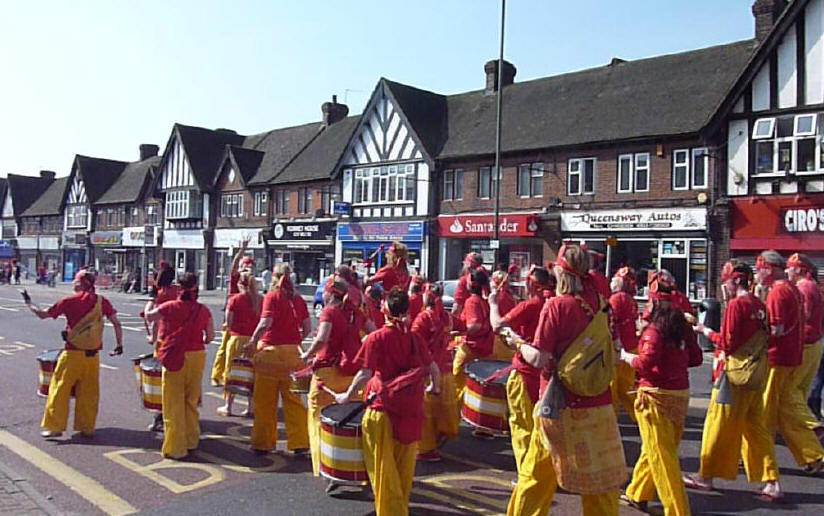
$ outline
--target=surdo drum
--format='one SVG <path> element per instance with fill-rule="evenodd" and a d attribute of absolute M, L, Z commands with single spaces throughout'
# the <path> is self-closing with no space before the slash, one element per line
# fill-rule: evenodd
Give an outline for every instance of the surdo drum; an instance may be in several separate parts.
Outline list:
<path fill-rule="evenodd" d="M 50 381 L 56 366 L 59 355 L 63 352 L 62 348 L 57 350 L 49 350 L 44 352 L 37 356 L 38 366 L 38 385 L 37 394 L 42 397 L 48 397 Z"/>
<path fill-rule="evenodd" d="M 498 378 L 490 379 L 494 374 L 510 366 L 508 362 L 493 360 L 475 360 L 465 366 L 466 378 L 461 414 L 462 419 L 474 427 L 494 434 L 503 435 L 508 433 L 506 383 L 508 375 L 504 375 Z"/>
<path fill-rule="evenodd" d="M 340 421 L 356 407 L 361 404 L 358 402 L 349 402 L 342 404 L 332 404 L 322 409 L 320 418 L 321 430 L 320 457 L 320 472 L 324 477 L 339 483 L 361 485 L 365 484 L 368 478 L 363 458 L 361 422 L 363 415 L 363 411 L 344 425 L 340 425 Z"/>
<path fill-rule="evenodd" d="M 141 361 L 139 366 L 141 374 L 141 399 L 142 407 L 151 412 L 162 412 L 162 367 L 159 361 L 153 356 L 149 356 Z"/>
<path fill-rule="evenodd" d="M 226 377 L 225 388 L 226 391 L 239 395 L 247 396 L 251 395 L 254 383 L 254 370 L 252 362 L 247 357 L 236 357 L 232 359 L 229 370 Z"/>

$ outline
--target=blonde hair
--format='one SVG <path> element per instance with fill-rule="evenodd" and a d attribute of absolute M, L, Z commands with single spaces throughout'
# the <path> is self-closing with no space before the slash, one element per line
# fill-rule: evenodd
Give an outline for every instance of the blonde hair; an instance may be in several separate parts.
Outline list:
<path fill-rule="evenodd" d="M 258 296 L 257 281 L 253 273 L 249 269 L 245 269 L 239 274 L 238 286 L 243 289 L 254 297 Z"/>
<path fill-rule="evenodd" d="M 580 275 L 580 277 L 572 273 L 568 272 L 561 267 L 556 265 L 554 268 L 554 272 L 557 279 L 556 294 L 559 296 L 566 294 L 575 294 L 581 292 L 583 288 L 581 277 L 585 276 L 588 272 L 589 268 L 589 257 L 586 251 L 576 244 L 569 244 L 563 247 L 564 255 L 558 257 L 559 260 L 563 259 L 569 267 Z"/>
<path fill-rule="evenodd" d="M 505 271 L 497 270 L 492 273 L 491 278 L 492 282 L 497 286 L 501 285 L 504 280 L 508 278 L 508 275 Z"/>
<path fill-rule="evenodd" d="M 282 277 L 285 276 L 290 275 L 292 271 L 290 265 L 284 262 L 276 265 L 273 269 L 272 280 L 270 286 L 270 290 L 274 290 L 279 288 L 279 283 Z"/>
<path fill-rule="evenodd" d="M 406 259 L 408 254 L 408 249 L 406 245 L 400 242 L 395 241 L 390 245 L 395 251 L 387 256 L 387 263 L 393 267 L 400 259 Z"/>

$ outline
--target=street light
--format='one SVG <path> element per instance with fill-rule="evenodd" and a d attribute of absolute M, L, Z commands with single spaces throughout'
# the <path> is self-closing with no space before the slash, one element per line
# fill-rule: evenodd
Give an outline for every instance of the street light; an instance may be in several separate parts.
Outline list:
<path fill-rule="evenodd" d="M 505 12 L 506 0 L 501 0 L 500 43 L 497 76 L 496 105 L 496 132 L 495 155 L 495 195 L 494 218 L 494 244 L 492 244 L 494 252 L 494 257 L 493 270 L 498 266 L 500 249 L 499 219 L 500 203 L 500 188 L 502 177 L 500 163 L 501 141 L 502 88 L 503 57 L 504 49 L 504 38 Z"/>

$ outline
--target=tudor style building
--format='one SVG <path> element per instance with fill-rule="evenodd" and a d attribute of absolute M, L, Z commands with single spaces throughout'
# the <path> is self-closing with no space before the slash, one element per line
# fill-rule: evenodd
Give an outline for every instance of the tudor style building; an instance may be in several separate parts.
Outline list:
<path fill-rule="evenodd" d="M 32 262 L 38 265 L 45 264 L 47 270 L 59 273 L 61 261 L 60 252 L 60 243 L 63 226 L 63 212 L 67 188 L 69 184 L 68 177 L 54 179 L 48 187 L 23 213 L 20 219 L 21 223 L 20 239 L 24 238 L 29 241 L 28 245 L 33 249 L 35 253 L 27 253 L 28 258 L 22 258 L 28 262 L 30 268 Z"/>
<path fill-rule="evenodd" d="M 8 174 L 5 183 L 4 193 L 0 223 L 1 240 L 0 249 L 0 259 L 17 259 L 33 273 L 39 264 L 37 259 L 38 247 L 38 239 L 36 235 L 26 234 L 23 224 L 23 214 L 49 187 L 55 180 L 55 173 L 50 171 L 41 171 L 39 176 L 26 176 L 14 174 Z"/>

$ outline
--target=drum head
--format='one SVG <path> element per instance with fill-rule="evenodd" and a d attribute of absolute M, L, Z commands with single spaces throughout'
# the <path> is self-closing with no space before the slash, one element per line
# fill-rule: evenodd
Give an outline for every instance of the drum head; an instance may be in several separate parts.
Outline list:
<path fill-rule="evenodd" d="M 132 361 L 138 363 L 150 357 L 153 357 L 153 353 L 146 353 L 134 357 L 130 359 Z"/>
<path fill-rule="evenodd" d="M 340 426 L 339 422 L 354 409 L 362 403 L 358 402 L 348 402 L 343 404 L 331 404 L 321 410 L 321 421 L 332 426 L 336 427 Z M 364 410 L 359 411 L 361 412 L 344 426 L 348 428 L 360 428 Z"/>
<path fill-rule="evenodd" d="M 140 362 L 140 366 L 141 370 L 153 371 L 161 369 L 161 365 L 154 356 L 150 356 Z"/>
<path fill-rule="evenodd" d="M 42 352 L 41 354 L 37 356 L 37 361 L 50 362 L 56 362 L 60 353 L 64 350 L 59 349 L 57 350 L 50 350 Z"/>
<path fill-rule="evenodd" d="M 511 363 L 497 360 L 477 360 L 477 359 L 466 366 L 466 373 L 475 380 L 481 383 L 496 372 L 509 366 Z M 507 375 L 504 376 L 493 381 L 490 384 L 505 385 L 507 380 Z"/>

